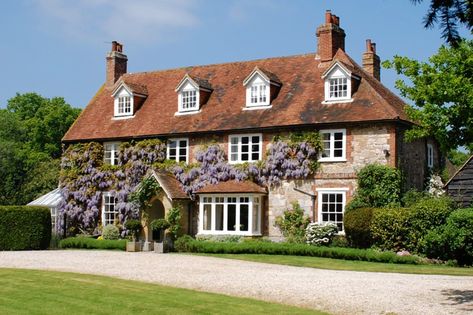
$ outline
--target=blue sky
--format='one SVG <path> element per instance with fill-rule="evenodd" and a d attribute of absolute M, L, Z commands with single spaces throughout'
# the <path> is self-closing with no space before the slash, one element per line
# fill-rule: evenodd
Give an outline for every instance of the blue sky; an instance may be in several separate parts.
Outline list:
<path fill-rule="evenodd" d="M 105 55 L 110 49 L 112 39 L 124 43 L 124 51 L 128 56 L 128 72 L 137 72 L 206 64 L 237 61 L 314 52 L 316 48 L 315 28 L 324 22 L 324 12 L 328 9 L 340 17 L 340 23 L 346 34 L 346 51 L 361 65 L 361 55 L 365 48 L 365 40 L 371 38 L 377 45 L 377 51 L 383 61 L 397 54 L 425 61 L 442 43 L 439 29 L 425 30 L 421 21 L 427 10 L 430 0 L 421 5 L 414 6 L 409 0 L 184 0 L 13 0 L 0 2 L 0 60 L 1 64 L 0 89 L 0 107 L 6 106 L 7 100 L 17 93 L 36 92 L 46 97 L 63 96 L 67 102 L 76 107 L 84 107 L 105 80 Z M 382 83 L 394 90 L 396 75 L 392 71 L 382 70 Z"/>

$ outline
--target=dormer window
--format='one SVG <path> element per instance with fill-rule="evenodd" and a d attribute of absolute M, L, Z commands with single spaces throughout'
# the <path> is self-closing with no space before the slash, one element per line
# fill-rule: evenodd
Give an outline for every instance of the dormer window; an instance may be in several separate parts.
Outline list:
<path fill-rule="evenodd" d="M 275 75 L 265 70 L 259 69 L 257 66 L 248 77 L 244 80 L 243 84 L 246 88 L 246 109 L 270 108 L 272 99 L 278 93 L 276 93 L 281 86 L 280 82 Z"/>
<path fill-rule="evenodd" d="M 178 94 L 178 110 L 175 115 L 181 115 L 197 113 L 199 112 L 202 105 L 207 101 L 210 96 L 212 89 L 209 83 L 205 80 L 194 77 L 192 77 L 187 73 L 178 85 L 175 90 Z"/>
<path fill-rule="evenodd" d="M 117 83 L 113 91 L 112 96 L 114 99 L 114 119 L 125 119 L 134 117 L 135 112 L 139 109 L 147 97 L 148 93 L 146 87 L 141 85 L 128 82 L 123 81 L 125 80 L 120 79 Z"/>
<path fill-rule="evenodd" d="M 346 67 L 342 63 L 335 61 L 332 66 L 327 69 L 324 73 L 322 77 L 325 81 L 324 85 L 325 95 L 324 103 L 333 103 L 348 102 L 352 101 L 352 80 L 359 80 L 360 78 L 354 74 Z"/>

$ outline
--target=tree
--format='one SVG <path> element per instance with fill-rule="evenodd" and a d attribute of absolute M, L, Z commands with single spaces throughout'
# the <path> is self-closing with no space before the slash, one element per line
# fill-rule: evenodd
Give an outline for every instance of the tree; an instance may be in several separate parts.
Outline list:
<path fill-rule="evenodd" d="M 437 53 L 429 58 L 429 62 L 421 62 L 404 57 L 395 56 L 392 61 L 385 61 L 382 66 L 394 69 L 397 73 L 405 76 L 408 80 L 407 82 L 401 79 L 396 80 L 396 86 L 400 91 L 401 95 L 413 101 L 415 106 L 407 106 L 406 110 L 410 118 L 420 124 L 407 132 L 407 140 L 430 136 L 436 137 L 445 153 L 462 145 L 473 150 L 473 41 L 464 41 L 459 43 L 458 47 L 441 46 Z"/>
<path fill-rule="evenodd" d="M 60 158 L 61 154 L 61 139 L 80 112 L 80 109 L 73 108 L 61 98 L 45 98 L 35 93 L 17 94 L 17 95 L 9 100 L 7 108 L 0 110 L 0 179 L 0 205 L 17 204 L 25 204 L 57 186 L 58 182 Z"/>
<path fill-rule="evenodd" d="M 461 38 L 458 32 L 458 24 L 466 26 L 471 31 L 473 27 L 473 1 L 469 0 L 431 0 L 430 8 L 424 18 L 424 26 L 427 28 L 432 28 L 434 24 L 439 23 L 442 30 L 442 36 L 446 41 L 448 43 L 456 47 L 460 41 Z M 423 2 L 425 0 L 410 0 L 415 4 Z"/>

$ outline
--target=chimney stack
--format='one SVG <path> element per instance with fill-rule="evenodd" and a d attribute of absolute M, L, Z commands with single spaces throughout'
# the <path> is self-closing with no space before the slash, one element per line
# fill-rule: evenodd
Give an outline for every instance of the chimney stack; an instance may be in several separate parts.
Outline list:
<path fill-rule="evenodd" d="M 106 61 L 106 86 L 111 87 L 116 83 L 121 76 L 127 72 L 127 56 L 123 52 L 123 45 L 116 41 L 112 41 L 112 50 L 107 54 Z"/>
<path fill-rule="evenodd" d="M 378 55 L 376 53 L 376 44 L 372 43 L 370 39 L 366 39 L 366 52 L 363 53 L 362 61 L 363 65 L 363 69 L 370 74 L 375 78 L 380 81 L 380 59 Z"/>
<path fill-rule="evenodd" d="M 340 26 L 340 20 L 338 16 L 332 14 L 330 10 L 327 10 L 325 14 L 325 24 L 318 27 L 316 31 L 316 35 L 318 39 L 317 50 L 317 58 L 324 62 L 331 61 L 336 53 L 338 49 L 345 50 L 345 34 L 344 30 Z"/>

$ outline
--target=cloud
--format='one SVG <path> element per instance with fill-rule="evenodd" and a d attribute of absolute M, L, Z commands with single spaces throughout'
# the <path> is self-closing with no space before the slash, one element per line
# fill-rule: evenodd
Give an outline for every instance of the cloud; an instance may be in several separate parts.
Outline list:
<path fill-rule="evenodd" d="M 194 12 L 197 5 L 196 0 L 77 0 L 73 1 L 53 0 L 35 0 L 43 18 L 55 25 L 60 24 L 59 31 L 64 32 L 66 36 L 85 39 L 90 38 L 111 40 L 115 39 L 127 41 L 147 41 L 165 38 L 175 31 L 181 28 L 190 28 L 199 24 L 199 20 Z"/>

